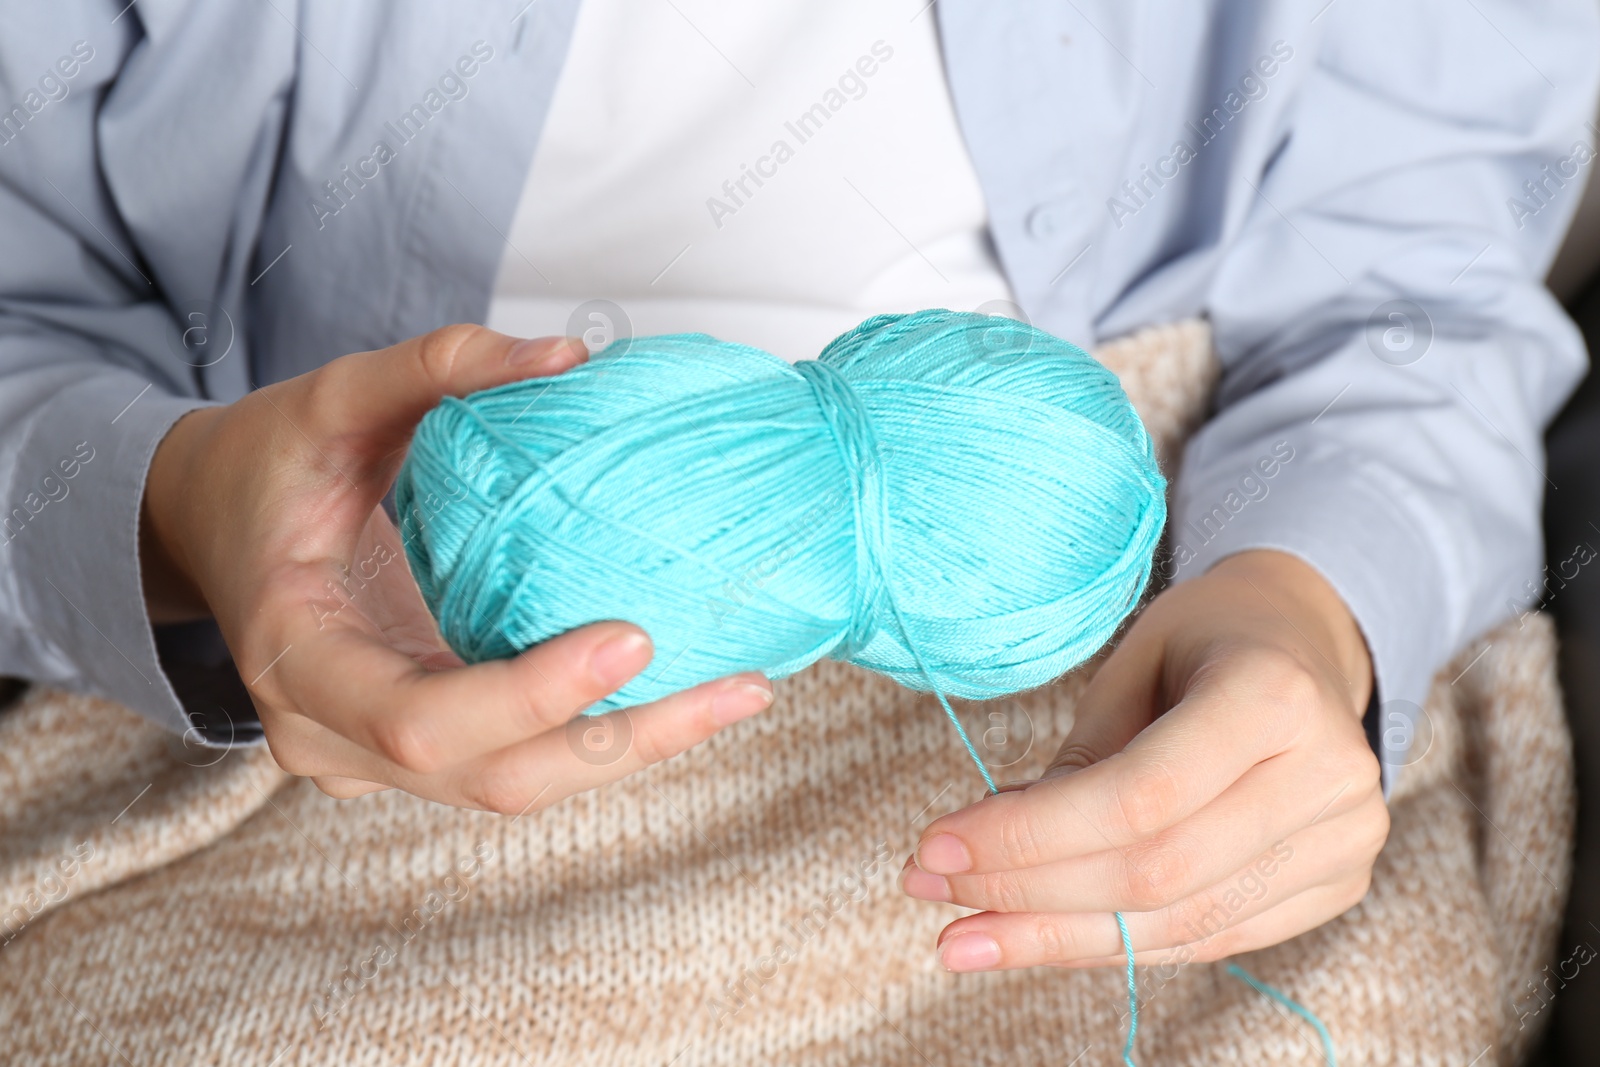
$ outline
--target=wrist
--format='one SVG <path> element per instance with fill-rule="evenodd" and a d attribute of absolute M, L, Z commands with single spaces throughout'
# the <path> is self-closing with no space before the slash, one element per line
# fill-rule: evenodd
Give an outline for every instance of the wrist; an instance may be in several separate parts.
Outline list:
<path fill-rule="evenodd" d="M 196 581 L 183 533 L 193 525 L 187 506 L 198 495 L 191 473 L 195 441 L 202 437 L 220 408 L 199 408 L 180 416 L 157 446 L 148 469 L 141 506 L 138 543 L 143 590 L 148 613 L 153 623 L 185 622 L 209 617 L 210 611 Z"/>
<path fill-rule="evenodd" d="M 1311 646 L 1313 656 L 1333 669 L 1344 682 L 1355 715 L 1365 714 L 1374 684 L 1372 660 L 1361 627 L 1338 592 L 1317 569 L 1296 555 L 1269 549 L 1250 549 L 1223 558 L 1208 572 L 1222 578 L 1246 581 L 1270 604 L 1267 610 L 1289 624 L 1287 634 Z"/>

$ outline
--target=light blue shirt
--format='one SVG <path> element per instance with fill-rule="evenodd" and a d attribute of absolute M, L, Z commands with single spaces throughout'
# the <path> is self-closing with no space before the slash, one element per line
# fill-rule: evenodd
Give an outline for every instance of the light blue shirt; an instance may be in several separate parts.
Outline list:
<path fill-rule="evenodd" d="M 1540 283 L 1592 168 L 1600 12 L 1591 0 L 1253 3 L 1080 0 L 1065 5 L 942 0 L 934 8 L 957 115 L 983 189 L 996 251 L 1019 303 L 1035 324 L 1085 346 L 1152 322 L 1208 315 L 1225 372 L 1215 410 L 1184 456 L 1162 572 L 1179 580 L 1244 547 L 1275 547 L 1308 559 L 1345 598 L 1368 638 L 1381 699 L 1402 723 L 1446 658 L 1533 599 L 1541 583 L 1542 428 L 1585 370 L 1579 333 Z M 143 480 L 155 445 L 182 412 L 456 321 L 483 321 L 500 254 L 572 30 L 577 0 L 435 3 L 401 0 L 241 4 L 145 0 L 35 6 L 11 0 L 0 17 L 0 536 L 0 673 L 105 693 L 176 731 L 189 725 L 160 662 L 140 591 L 136 534 Z M 439 93 L 440 77 L 486 49 L 465 98 Z M 207 345 L 184 344 L 184 330 L 201 326 Z"/>

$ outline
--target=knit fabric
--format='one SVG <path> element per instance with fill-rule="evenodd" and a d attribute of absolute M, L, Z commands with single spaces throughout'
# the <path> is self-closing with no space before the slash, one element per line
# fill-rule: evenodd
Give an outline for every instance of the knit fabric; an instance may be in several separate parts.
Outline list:
<path fill-rule="evenodd" d="M 513 818 L 449 809 L 392 791 L 341 803 L 278 771 L 265 748 L 220 752 L 187 747 L 115 704 L 37 687 L 0 717 L 0 964 L 0 1044 L 17 1064 L 568 1064 L 735 1065 L 1118 1064 L 1125 1030 L 1126 986 L 1122 968 L 948 975 L 932 952 L 938 929 L 963 911 L 898 894 L 894 878 L 923 825 L 982 796 L 982 784 L 934 699 L 849 666 L 825 661 L 779 684 L 775 706 L 676 759 L 544 811 Z M 1549 622 L 1533 615 L 1492 632 L 1438 675 L 1426 706 L 1425 754 L 1403 772 L 1391 798 L 1393 829 L 1363 903 L 1316 931 L 1238 961 L 1324 1020 L 1344 1064 L 1517 1064 L 1547 1017 L 1571 844 L 1574 795 Z M 1140 1065 L 1317 1065 L 1323 1061 L 1313 1028 L 1211 963 L 1140 967 Z M 1194 322 L 1146 331 L 1098 353 L 1120 375 L 1170 465 L 1216 377 L 1205 327 Z M 1055 685 L 1000 702 L 955 705 L 974 736 L 1004 721 L 1005 779 L 1039 774 L 1067 729 L 1093 664 Z"/>

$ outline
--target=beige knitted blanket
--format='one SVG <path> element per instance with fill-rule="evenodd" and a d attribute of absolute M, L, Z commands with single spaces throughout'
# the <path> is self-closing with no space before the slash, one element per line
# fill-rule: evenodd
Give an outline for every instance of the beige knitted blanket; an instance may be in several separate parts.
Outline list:
<path fill-rule="evenodd" d="M 910 900 L 893 883 L 922 825 L 981 796 L 982 783 L 934 701 L 852 668 L 827 662 L 779 684 L 776 706 L 675 760 L 543 812 L 515 819 L 438 807 L 392 791 L 341 803 L 278 771 L 265 748 L 225 753 L 184 747 L 117 705 L 36 689 L 0 719 L 0 1060 L 22 1064 L 368 1064 L 827 1065 L 1118 1064 L 1126 1025 L 1124 976 L 1117 970 L 946 974 L 933 953 L 935 935 L 960 909 Z M 1540 1030 L 1564 947 L 1556 945 L 1572 835 L 1572 773 L 1547 621 L 1533 616 L 1490 634 L 1439 675 L 1426 709 L 1433 738 L 1393 793 L 1393 830 L 1364 903 L 1318 930 L 1240 962 L 1320 1014 L 1344 1064 L 1515 1064 Z M 1140 969 L 1139 1065 L 1322 1064 L 1311 1028 L 1213 966 L 1181 963 Z M 1104 349 L 1169 458 L 1201 410 L 1215 372 L 1203 324 L 1152 329 Z M 1007 752 L 1004 778 L 1038 774 L 1067 730 L 1087 670 L 1048 688 L 995 704 L 960 706 L 970 726 Z"/>

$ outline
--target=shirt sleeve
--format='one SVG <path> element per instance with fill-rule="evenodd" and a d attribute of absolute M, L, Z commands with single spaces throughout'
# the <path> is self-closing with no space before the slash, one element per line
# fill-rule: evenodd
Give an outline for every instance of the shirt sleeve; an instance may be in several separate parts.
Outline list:
<path fill-rule="evenodd" d="M 0 99 L 20 102 L 0 123 L 0 282 L 0 674 L 101 694 L 127 705 L 168 729 L 185 733 L 191 724 L 160 662 L 143 596 L 139 568 L 138 527 L 145 476 L 155 448 L 176 419 L 203 403 L 182 337 L 118 215 L 112 193 L 100 176 L 95 131 L 97 109 L 130 37 L 99 14 L 39 9 L 11 20 L 0 44 Z"/>
<path fill-rule="evenodd" d="M 1224 371 L 1215 413 L 1187 448 L 1176 487 L 1166 577 L 1181 581 L 1240 549 L 1271 548 L 1294 554 L 1317 568 L 1344 598 L 1362 629 L 1374 661 L 1385 795 L 1429 734 L 1420 710 L 1435 672 L 1467 643 L 1535 598 L 1542 564 L 1540 507 L 1547 488 L 1541 431 L 1584 372 L 1587 358 L 1579 332 L 1541 283 L 1592 169 L 1600 10 L 1589 2 L 1382 5 L 1368 0 L 1344 0 L 1321 16 L 1329 20 L 1310 75 L 1290 109 L 1281 142 L 1262 173 L 1239 175 L 1256 187 L 1246 226 L 1219 266 L 1207 302 Z"/>

